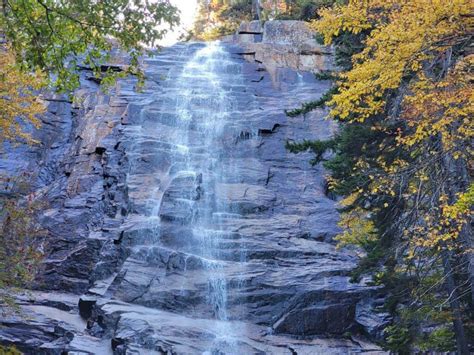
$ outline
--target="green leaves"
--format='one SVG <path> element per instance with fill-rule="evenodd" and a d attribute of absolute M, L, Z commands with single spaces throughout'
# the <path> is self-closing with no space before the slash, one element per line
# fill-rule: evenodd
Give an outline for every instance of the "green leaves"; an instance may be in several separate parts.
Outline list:
<path fill-rule="evenodd" d="M 154 47 L 167 31 L 166 25 L 172 26 L 178 23 L 178 11 L 165 0 L 152 1 L 148 0 L 73 0 L 4 0 L 0 14 L 0 30 L 6 41 L 0 49 L 0 131 L 0 140 L 33 142 L 32 138 L 23 131 L 23 125 L 28 124 L 38 127 L 40 122 L 36 116 L 44 112 L 44 107 L 37 94 L 49 77 L 50 87 L 62 92 L 71 91 L 79 86 L 79 70 L 91 70 L 98 81 L 106 87 L 113 85 L 115 79 L 130 74 L 138 76 L 140 82 L 143 78 L 138 59 L 147 46 Z M 39 247 L 42 232 L 36 218 L 43 205 L 20 194 L 0 198 L 0 302 L 13 303 L 8 293 L 9 288 L 27 286 L 33 279 L 42 257 Z M 113 52 L 119 48 L 127 52 L 130 58 L 128 64 L 117 62 Z M 6 349 L 7 353 L 16 354 L 14 350 Z"/>
<path fill-rule="evenodd" d="M 78 61 L 89 67 L 97 74 L 100 69 L 100 65 L 114 59 L 111 53 L 112 48 L 118 46 L 130 54 L 131 64 L 126 70 L 130 72 L 138 72 L 138 57 L 146 48 L 155 46 L 157 40 L 161 39 L 167 30 L 166 25 L 170 27 L 177 24 L 179 20 L 177 9 L 170 5 L 168 1 L 133 1 L 123 0 L 103 1 L 81 0 L 72 1 L 40 0 L 10 0 L 5 2 L 0 17 L 0 26 L 17 57 L 17 61 L 24 70 L 41 69 L 51 74 L 52 85 L 61 91 L 72 90 L 78 86 Z"/>

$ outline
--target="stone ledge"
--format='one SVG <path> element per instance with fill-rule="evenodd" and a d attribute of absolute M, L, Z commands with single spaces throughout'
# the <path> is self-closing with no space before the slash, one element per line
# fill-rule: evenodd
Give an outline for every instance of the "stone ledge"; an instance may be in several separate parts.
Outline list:
<path fill-rule="evenodd" d="M 300 71 L 318 72 L 336 69 L 334 58 L 334 48 L 330 46 L 324 46 L 317 43 L 314 32 L 310 30 L 305 22 L 299 21 L 268 21 L 262 26 L 259 21 L 252 21 L 247 23 L 242 23 L 237 32 L 231 39 L 232 42 L 242 47 L 241 55 L 248 61 L 261 63 L 270 74 L 274 82 L 278 81 L 278 71 L 285 68 Z"/>

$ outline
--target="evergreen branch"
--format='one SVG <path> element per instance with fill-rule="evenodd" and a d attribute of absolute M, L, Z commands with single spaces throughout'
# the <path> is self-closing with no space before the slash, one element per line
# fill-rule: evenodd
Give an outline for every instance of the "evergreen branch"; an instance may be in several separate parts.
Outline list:
<path fill-rule="evenodd" d="M 325 93 L 317 100 L 305 103 L 303 103 L 301 107 L 291 110 L 285 110 L 285 114 L 289 117 L 295 117 L 312 111 L 318 108 L 324 107 L 326 104 L 338 90 L 337 86 L 334 86 Z"/>
<path fill-rule="evenodd" d="M 315 165 L 323 160 L 323 155 L 326 151 L 330 149 L 334 149 L 336 143 L 334 139 L 324 141 L 320 140 L 316 140 L 312 141 L 308 140 L 304 140 L 300 143 L 287 141 L 285 145 L 286 149 L 292 153 L 296 153 L 295 154 L 309 150 L 315 154 L 315 157 L 310 161 L 311 165 Z"/>

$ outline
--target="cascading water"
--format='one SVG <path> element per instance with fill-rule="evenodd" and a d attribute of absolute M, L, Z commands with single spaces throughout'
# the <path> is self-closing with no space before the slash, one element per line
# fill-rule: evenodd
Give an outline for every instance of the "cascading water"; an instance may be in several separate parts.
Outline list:
<path fill-rule="evenodd" d="M 221 184 L 238 173 L 234 167 L 222 163 L 223 154 L 222 145 L 224 130 L 229 123 L 233 106 L 233 100 L 228 94 L 231 86 L 224 81 L 231 73 L 234 86 L 239 79 L 240 65 L 229 58 L 229 53 L 224 50 L 218 42 L 213 42 L 198 50 L 186 64 L 181 73 L 168 89 L 175 94 L 170 112 L 160 114 L 160 120 L 167 119 L 173 121 L 176 127 L 173 135 L 167 141 L 175 147 L 170 157 L 171 163 L 168 173 L 169 183 L 165 190 L 176 181 L 185 180 L 189 189 L 177 192 L 178 196 L 173 201 L 175 208 L 180 210 L 189 217 L 183 222 L 191 227 L 192 238 L 195 242 L 188 251 L 192 255 L 198 255 L 202 264 L 202 271 L 207 281 L 206 301 L 215 320 L 225 321 L 229 319 L 227 308 L 227 281 L 223 271 L 220 240 L 226 234 L 223 222 L 228 215 L 234 218 L 239 215 L 232 212 L 224 199 L 217 197 L 218 191 L 221 196 L 226 194 L 225 188 Z M 217 337 L 215 346 L 222 346 L 223 339 L 229 337 L 230 331 L 226 322 L 216 322 L 216 330 Z M 186 275 L 181 284 L 183 294 L 188 282 Z M 188 256 L 185 256 L 183 273 L 186 274 Z M 156 211 L 161 214 L 162 205 Z"/>
<path fill-rule="evenodd" d="M 168 48 L 158 55 L 144 60 L 148 82 L 145 92 L 129 103 L 125 128 L 126 151 L 129 168 L 127 183 L 130 206 L 120 243 L 127 248 L 125 258 L 115 276 L 103 281 L 106 290 L 100 308 L 111 319 L 117 320 L 113 336 L 132 350 L 144 348 L 179 354 L 217 354 L 290 353 L 294 351 L 305 353 L 328 353 L 325 342 L 318 338 L 298 339 L 290 335 L 305 336 L 329 323 L 344 329 L 346 320 L 332 314 L 332 302 L 338 302 L 341 288 L 358 292 L 358 286 L 352 286 L 344 273 L 355 265 L 355 260 L 320 240 L 326 235 L 331 236 L 338 217 L 334 201 L 325 197 L 321 171 L 309 165 L 308 159 L 295 159 L 285 148 L 285 141 L 331 136 L 331 129 L 324 119 L 324 112 L 298 120 L 289 120 L 284 113 L 285 108 L 298 106 L 301 100 L 308 101 L 328 89 L 329 83 L 316 83 L 313 74 L 281 69 L 278 77 L 271 77 L 262 67 L 243 60 L 241 47 L 223 43 L 185 43 Z M 96 290 L 104 290 L 100 283 Z"/>
<path fill-rule="evenodd" d="M 226 281 L 219 271 L 219 263 L 214 260 L 218 251 L 218 234 L 212 232 L 219 227 L 213 216 L 217 206 L 214 196 L 216 181 L 222 178 L 223 173 L 219 164 L 219 139 L 229 115 L 230 103 L 222 86 L 216 68 L 229 65 L 226 61 L 226 54 L 217 43 L 212 43 L 197 52 L 185 67 L 177 82 L 177 86 L 181 92 L 177 95 L 175 108 L 177 123 L 184 131 L 176 143 L 181 147 L 181 152 L 185 157 L 185 161 L 179 174 L 188 174 L 195 180 L 197 187 L 195 196 L 191 196 L 191 200 L 184 201 L 194 212 L 191 220 L 193 236 L 200 241 L 200 253 L 204 259 L 208 280 L 208 300 L 217 319 L 227 320 L 226 301 Z M 196 131 L 199 141 L 192 141 L 190 131 Z M 235 66 L 234 62 L 229 64 Z"/>
<path fill-rule="evenodd" d="M 331 86 L 330 82 L 317 80 L 312 73 L 295 71 L 287 67 L 273 67 L 284 60 L 294 64 L 296 52 L 279 52 L 285 45 L 279 39 L 294 34 L 295 23 L 266 23 L 268 38 L 247 33 L 241 34 L 243 40 L 253 39 L 269 52 L 262 57 L 231 41 L 216 43 L 180 43 L 143 58 L 143 69 L 147 80 L 140 94 L 135 91 L 136 79 L 132 75 L 119 81 L 110 96 L 90 92 L 72 120 L 69 106 L 51 106 L 53 122 L 67 127 L 63 137 L 76 137 L 73 145 L 59 146 L 58 177 L 50 189 L 56 207 L 45 211 L 44 218 L 59 247 L 53 258 L 45 261 L 49 291 L 33 301 L 30 295 L 20 296 L 21 306 L 27 317 L 38 311 L 38 315 L 23 321 L 16 315 L 0 320 L 0 343 L 25 345 L 29 353 L 156 354 L 350 354 L 378 350 L 370 344 L 340 336 L 359 329 L 370 332 L 386 320 L 368 309 L 378 289 L 366 286 L 366 280 L 352 284 L 350 274 L 357 264 L 356 254 L 346 250 L 338 251 L 330 240 L 341 231 L 337 227 L 339 216 L 336 202 L 327 197 L 323 167 L 310 165 L 311 151 L 297 158 L 285 148 L 285 142 L 331 138 L 337 129 L 325 120 L 326 110 L 318 110 L 297 118 L 288 118 L 283 111 L 320 98 Z M 57 291 L 80 292 L 89 282 L 93 283 L 77 303 L 77 295 Z M 77 321 L 74 303 L 87 322 Z M 63 167 L 72 173 L 64 178 Z M 300 60 L 307 60 L 307 54 L 300 54 Z M 87 273 L 95 263 L 90 279 Z M 272 35 L 279 41 L 272 45 Z"/>

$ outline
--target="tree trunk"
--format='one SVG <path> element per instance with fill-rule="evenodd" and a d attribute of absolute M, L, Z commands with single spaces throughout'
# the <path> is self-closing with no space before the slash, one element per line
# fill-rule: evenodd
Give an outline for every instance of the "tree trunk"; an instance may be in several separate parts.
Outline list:
<path fill-rule="evenodd" d="M 446 249 L 442 253 L 444 272 L 446 276 L 446 285 L 450 304 L 453 316 L 453 323 L 456 339 L 458 353 L 463 355 L 469 353 L 468 343 L 466 338 L 462 318 L 462 308 L 460 303 L 460 299 L 454 276 L 455 272 L 451 262 L 452 252 Z M 450 154 L 445 154 L 442 162 L 443 166 L 444 174 L 449 177 L 444 183 L 445 185 L 443 189 L 448 196 L 448 201 L 451 205 L 456 202 L 458 192 L 465 191 L 470 182 L 465 179 L 463 172 L 465 168 L 464 162 L 455 160 Z M 471 292 L 473 292 L 472 275 L 472 255 L 471 250 L 472 240 L 472 236 L 465 235 L 470 231 L 470 226 L 465 226 L 459 236 L 459 239 L 463 245 L 463 250 L 468 253 L 464 257 L 469 258 L 468 265 L 468 279 L 471 283 Z"/>
<path fill-rule="evenodd" d="M 466 161 L 462 159 L 455 160 L 452 156 L 446 155 L 444 159 L 444 169 L 450 177 L 446 190 L 448 193 L 449 199 L 449 203 L 452 204 L 456 202 L 456 197 L 458 193 L 466 191 L 471 183 Z M 464 254 L 463 258 L 465 258 L 467 266 L 468 280 L 470 286 L 471 300 L 471 307 L 470 311 L 474 314 L 474 238 L 471 224 L 472 218 L 462 229 L 459 236 L 459 239 L 463 245 Z"/>
<path fill-rule="evenodd" d="M 468 266 L 468 276 L 470 285 L 471 295 L 471 315 L 474 316 L 474 235 L 472 227 L 472 217 L 466 224 L 462 230 L 460 234 L 460 238 L 465 246 L 465 256 Z M 465 191 L 468 189 L 471 182 L 467 167 L 467 163 L 463 159 L 458 159 L 456 163 L 455 172 L 455 176 L 459 177 L 459 185 L 458 191 Z"/>
<path fill-rule="evenodd" d="M 448 294 L 449 299 L 449 303 L 452 311 L 453 317 L 453 323 L 457 346 L 458 353 L 461 355 L 468 355 L 469 353 L 468 343 L 466 338 L 462 320 L 461 305 L 460 307 L 459 296 L 456 287 L 453 274 L 454 274 L 450 259 L 450 252 L 445 249 L 442 253 L 444 271 L 446 278 L 446 286 Z"/>
<path fill-rule="evenodd" d="M 468 275 L 470 284 L 471 294 L 471 314 L 474 318 L 474 235 L 474 231 L 469 223 L 462 231 L 462 235 L 464 242 L 469 248 L 466 253 L 466 257 L 468 261 Z"/>

